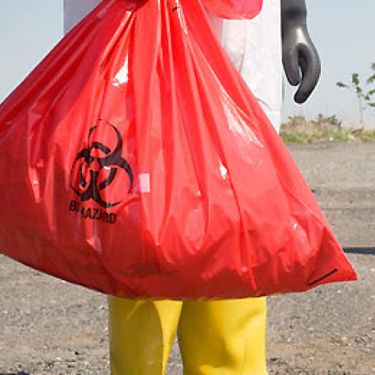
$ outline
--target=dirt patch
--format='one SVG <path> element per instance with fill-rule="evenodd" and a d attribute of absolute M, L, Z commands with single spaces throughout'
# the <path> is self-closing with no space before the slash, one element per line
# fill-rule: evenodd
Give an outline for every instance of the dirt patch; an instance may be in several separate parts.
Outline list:
<path fill-rule="evenodd" d="M 269 298 L 268 332 L 267 333 L 269 374 L 338 375 L 364 375 L 375 374 L 375 143 L 327 143 L 292 145 L 290 149 L 339 237 L 359 275 L 360 279 L 357 283 L 341 284 L 325 286 L 307 293 L 273 297 Z M 8 259 L 0 256 L 0 375 L 12 375 L 73 374 L 77 375 L 108 374 L 107 306 L 105 296 L 66 283 L 27 268 Z M 183 372 L 177 348 L 174 348 L 169 365 L 168 375 L 178 375 Z"/>

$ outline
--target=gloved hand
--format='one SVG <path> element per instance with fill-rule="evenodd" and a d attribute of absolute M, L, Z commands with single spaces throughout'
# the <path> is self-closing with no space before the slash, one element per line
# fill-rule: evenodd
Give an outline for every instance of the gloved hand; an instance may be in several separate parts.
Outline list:
<path fill-rule="evenodd" d="M 311 94 L 318 82 L 321 71 L 321 65 L 318 53 L 310 37 L 306 24 L 306 18 L 307 14 L 305 0 L 281 0 L 282 25 L 283 63 L 286 76 L 290 84 L 294 86 L 299 86 L 293 99 L 298 103 L 302 103 L 306 101 Z"/>

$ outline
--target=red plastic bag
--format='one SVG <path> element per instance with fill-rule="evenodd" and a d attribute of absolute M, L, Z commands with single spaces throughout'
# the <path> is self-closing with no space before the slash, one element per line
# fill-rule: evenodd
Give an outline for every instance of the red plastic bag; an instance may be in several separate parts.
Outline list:
<path fill-rule="evenodd" d="M 260 12 L 262 8 L 263 0 L 202 0 L 203 3 L 207 10 L 219 17 L 223 18 L 234 19 L 240 19 L 245 18 L 249 19 L 254 17 Z"/>
<path fill-rule="evenodd" d="M 355 279 L 355 274 L 332 233 L 313 196 L 285 147 L 258 104 L 216 40 L 199 1 L 182 0 L 180 6 L 170 0 L 149 0 L 137 9 L 132 3 L 121 0 L 106 0 L 68 35 L 0 107 L 0 193 L 2 200 L 0 211 L 0 248 L 3 253 L 30 266 L 67 280 L 114 295 L 126 297 L 195 298 L 235 298 L 306 290 L 323 283 Z"/>

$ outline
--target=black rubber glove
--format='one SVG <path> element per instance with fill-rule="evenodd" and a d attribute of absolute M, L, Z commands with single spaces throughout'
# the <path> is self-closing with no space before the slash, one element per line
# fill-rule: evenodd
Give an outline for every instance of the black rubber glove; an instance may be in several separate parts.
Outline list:
<path fill-rule="evenodd" d="M 321 65 L 318 53 L 310 37 L 306 24 L 307 13 L 305 0 L 281 0 L 283 62 L 285 73 L 290 84 L 299 87 L 293 99 L 298 103 L 302 103 L 306 101 L 311 94 L 318 82 L 321 71 Z"/>

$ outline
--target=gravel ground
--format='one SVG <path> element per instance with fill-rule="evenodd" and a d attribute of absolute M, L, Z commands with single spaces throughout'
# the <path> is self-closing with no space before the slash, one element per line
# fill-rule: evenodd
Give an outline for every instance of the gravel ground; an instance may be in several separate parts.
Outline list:
<path fill-rule="evenodd" d="M 329 219 L 358 273 L 360 278 L 359 282 L 325 286 L 304 294 L 269 297 L 269 306 L 267 340 L 268 344 L 268 365 L 270 374 L 331 375 L 375 375 L 375 143 L 319 143 L 310 145 L 290 146 L 291 151 Z M 0 256 L 0 375 L 13 375 L 72 374 L 79 375 L 108 374 L 107 305 L 104 296 L 36 272 Z M 182 369 L 177 347 L 174 348 L 168 368 L 168 375 L 181 375 Z"/>

